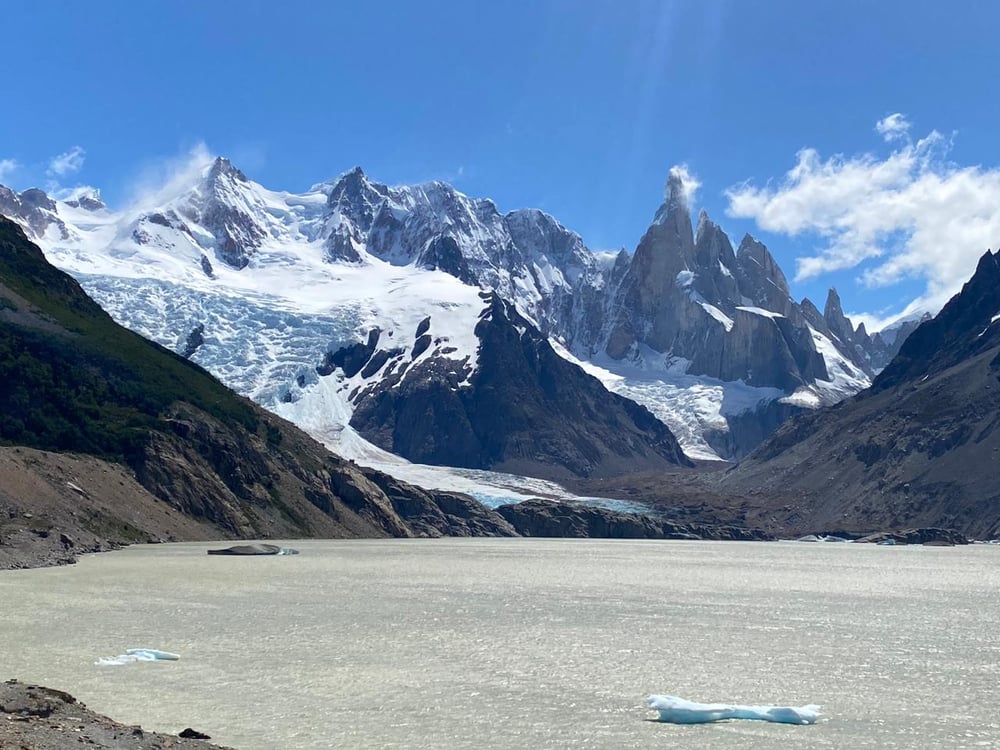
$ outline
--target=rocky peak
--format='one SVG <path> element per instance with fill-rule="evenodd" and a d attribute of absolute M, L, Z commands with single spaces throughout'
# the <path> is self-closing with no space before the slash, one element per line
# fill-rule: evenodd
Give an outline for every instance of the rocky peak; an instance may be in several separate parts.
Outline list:
<path fill-rule="evenodd" d="M 695 237 L 693 255 L 688 261 L 688 266 L 695 274 L 692 284 L 693 289 L 708 301 L 731 315 L 742 300 L 734 270 L 737 266 L 734 252 L 728 237 L 721 227 L 710 219 L 706 211 L 702 210 L 699 215 L 698 227 Z"/>
<path fill-rule="evenodd" d="M 671 172 L 667 179 L 664 202 L 657 211 L 654 218 L 654 225 L 663 225 L 668 232 L 676 238 L 676 243 L 682 257 L 690 257 L 693 249 L 694 241 L 690 211 L 685 188 L 679 175 Z"/>
<path fill-rule="evenodd" d="M 199 224 L 212 235 L 215 241 L 202 248 L 207 251 L 214 251 L 219 260 L 237 269 L 245 268 L 268 234 L 262 202 L 253 190 L 253 185 L 243 173 L 224 157 L 218 157 L 203 173 L 201 181 L 185 194 L 173 201 L 167 211 L 148 214 L 138 221 L 140 225 L 145 222 L 173 226 L 191 236 L 187 222 Z M 138 226 L 132 236 L 141 242 L 144 235 L 143 228 Z"/>
<path fill-rule="evenodd" d="M 37 188 L 31 188 L 24 191 L 20 194 L 20 199 L 23 205 L 29 209 L 43 209 L 54 212 L 57 210 L 55 201 L 48 196 L 45 192 Z"/>
<path fill-rule="evenodd" d="M 812 301 L 808 298 L 804 298 L 798 306 L 806 322 L 816 330 L 825 334 L 829 333 L 825 320 L 822 314 Z"/>
<path fill-rule="evenodd" d="M 793 314 L 794 303 L 791 299 L 787 280 L 782 270 L 764 244 L 747 233 L 743 238 L 736 253 L 736 273 L 742 295 L 750 301 L 752 305 L 788 316 Z"/>
<path fill-rule="evenodd" d="M 65 201 L 66 205 L 76 208 L 91 211 L 101 211 L 107 208 L 103 201 L 99 190 L 95 188 L 86 188 L 78 191 L 70 198 Z"/>
<path fill-rule="evenodd" d="M 360 167 L 356 167 L 335 179 L 329 190 L 327 203 L 332 212 L 337 209 L 359 224 L 369 224 L 378 204 L 388 196 L 388 188 L 384 185 L 371 182 Z"/>
<path fill-rule="evenodd" d="M 230 178 L 243 183 L 250 182 L 243 172 L 233 165 L 229 159 L 220 156 L 215 159 L 206 176 L 207 181 L 211 184 L 217 183 L 220 179 Z"/>
<path fill-rule="evenodd" d="M 851 321 L 844 315 L 839 294 L 835 288 L 830 288 L 824 309 L 824 317 L 831 332 L 846 344 L 853 342 L 855 332 Z"/>
<path fill-rule="evenodd" d="M 583 266 L 596 266 L 592 255 L 578 234 L 567 229 L 553 217 L 537 209 L 523 209 L 510 212 L 504 216 L 504 222 L 513 242 L 519 249 L 526 260 L 545 260 L 566 272 L 574 267 L 578 269 Z"/>
<path fill-rule="evenodd" d="M 950 300 L 936 317 L 919 325 L 902 343 L 896 356 L 873 383 L 872 390 L 878 391 L 940 372 L 993 346 L 1000 342 L 1000 268 L 1000 254 L 987 251 L 981 258 L 974 274 L 958 294 Z M 1000 356 L 990 366 L 1000 371 Z"/>
<path fill-rule="evenodd" d="M 329 190 L 327 204 L 330 215 L 326 245 L 327 260 L 359 262 L 370 230 L 375 220 L 376 215 L 389 198 L 389 191 L 387 186 L 371 182 L 360 167 L 355 167 L 335 180 Z"/>
<path fill-rule="evenodd" d="M 30 188 L 19 194 L 7 187 L 0 185 L 0 213 L 16 221 L 27 230 L 31 237 L 41 238 L 52 224 L 58 227 L 64 239 L 69 235 L 65 224 L 58 216 L 57 204 L 43 191 L 37 188 Z"/>
<path fill-rule="evenodd" d="M 864 322 L 860 322 L 855 332 L 854 336 L 856 343 L 864 349 L 866 349 L 870 347 L 872 343 L 872 337 L 868 334 Z"/>

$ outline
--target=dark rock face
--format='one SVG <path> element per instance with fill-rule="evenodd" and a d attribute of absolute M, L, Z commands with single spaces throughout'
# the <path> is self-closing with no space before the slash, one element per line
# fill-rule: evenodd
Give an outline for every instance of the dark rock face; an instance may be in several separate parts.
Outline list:
<path fill-rule="evenodd" d="M 516 504 L 500 506 L 497 510 L 521 536 L 534 537 L 624 539 L 661 539 L 684 540 L 702 539 L 752 541 L 762 541 L 774 539 L 771 535 L 759 530 L 728 526 L 711 526 L 696 524 L 681 524 L 644 515 L 616 512 L 607 509 L 541 500 L 529 500 Z"/>
<path fill-rule="evenodd" d="M 855 541 L 862 543 L 877 543 L 890 541 L 897 544 L 944 545 L 948 546 L 955 545 L 965 545 L 970 542 L 966 536 L 952 529 L 928 528 L 918 528 L 914 529 L 906 529 L 896 532 L 879 532 L 864 536 Z"/>
<path fill-rule="evenodd" d="M 917 527 L 951 528 L 975 538 L 994 538 L 1000 531 L 1000 476 L 995 469 L 1000 449 L 1000 401 L 996 399 L 1000 353 L 1000 277 L 1000 263 L 996 254 L 986 253 L 972 278 L 935 318 L 919 326 L 903 344 L 898 355 L 875 380 L 871 388 L 833 408 L 794 417 L 725 477 L 724 486 L 775 497 L 791 528 L 811 531 L 817 528 L 898 529 Z"/>
<path fill-rule="evenodd" d="M 418 258 L 417 264 L 429 270 L 441 270 L 473 286 L 477 285 L 477 281 L 457 243 L 453 238 L 446 236 L 439 236 L 433 238 Z"/>
<path fill-rule="evenodd" d="M 750 305 L 779 313 L 792 319 L 795 324 L 801 325 L 798 319 L 800 312 L 791 297 L 787 281 L 783 272 L 771 254 L 763 244 L 747 234 L 741 241 L 737 255 L 736 272 L 741 295 L 750 300 Z"/>
<path fill-rule="evenodd" d="M 347 377 L 354 377 L 371 359 L 376 350 L 381 334 L 380 330 L 376 328 L 371 330 L 365 343 L 357 343 L 341 348 L 334 352 L 330 353 L 324 358 L 324 362 L 317 367 L 317 373 L 322 376 L 330 375 L 336 368 L 341 368 Z"/>
<path fill-rule="evenodd" d="M 188 335 L 183 349 L 180 355 L 188 359 L 205 343 L 204 334 L 205 327 L 203 323 L 198 323 Z"/>
<path fill-rule="evenodd" d="M 735 415 L 731 415 L 726 418 L 728 429 L 724 431 L 710 431 L 705 434 L 706 441 L 718 455 L 735 460 L 742 460 L 752 448 L 759 445 L 785 422 L 792 417 L 803 412 L 803 408 L 777 400 L 771 400 L 761 404 L 755 409 Z"/>
<path fill-rule="evenodd" d="M 419 362 L 404 374 L 397 372 L 368 387 L 358 396 L 351 424 L 369 440 L 408 459 L 424 463 L 506 470 L 541 476 L 595 476 L 688 463 L 670 431 L 643 407 L 607 391 L 599 382 L 559 356 L 540 333 L 510 306 L 495 295 L 487 295 L 489 303 L 475 331 L 480 341 L 478 368 L 466 386 L 462 384 L 470 376 L 451 360 L 432 356 Z"/>

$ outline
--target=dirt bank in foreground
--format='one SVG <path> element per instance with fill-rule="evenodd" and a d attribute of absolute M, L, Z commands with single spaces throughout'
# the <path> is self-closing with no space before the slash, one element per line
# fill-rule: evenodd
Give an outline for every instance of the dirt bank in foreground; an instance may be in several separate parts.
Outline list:
<path fill-rule="evenodd" d="M 154 497 L 122 466 L 87 456 L 53 453 L 21 447 L 0 447 L 0 569 L 27 568 L 73 563 L 79 554 L 117 549 L 127 544 L 166 541 L 194 541 L 221 538 L 219 531 L 180 512 Z"/>
<path fill-rule="evenodd" d="M 62 750 L 79 747 L 116 750 L 228 750 L 220 746 L 198 739 L 145 731 L 141 727 L 124 725 L 94 712 L 65 692 L 10 680 L 0 685 L 0 748 L 15 750 Z"/>

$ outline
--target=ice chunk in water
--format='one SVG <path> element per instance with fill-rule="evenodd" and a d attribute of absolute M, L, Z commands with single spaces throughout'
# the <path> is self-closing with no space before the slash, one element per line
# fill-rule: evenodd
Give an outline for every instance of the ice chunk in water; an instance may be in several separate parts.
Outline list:
<path fill-rule="evenodd" d="M 818 720 L 820 706 L 812 704 L 799 707 L 758 705 L 709 704 L 693 702 L 675 696 L 661 695 L 651 695 L 648 700 L 648 707 L 659 712 L 659 721 L 682 724 L 697 724 L 732 719 L 742 719 L 794 724 L 813 724 Z"/>
<path fill-rule="evenodd" d="M 128 648 L 124 654 L 113 657 L 100 657 L 94 664 L 98 666 L 121 666 L 130 663 L 141 661 L 174 661 L 180 658 L 177 654 L 156 649 L 142 648 Z"/>

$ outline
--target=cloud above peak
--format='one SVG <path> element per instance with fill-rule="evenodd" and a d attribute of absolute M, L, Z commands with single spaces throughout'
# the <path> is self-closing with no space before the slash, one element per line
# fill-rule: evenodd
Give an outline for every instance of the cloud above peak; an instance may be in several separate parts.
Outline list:
<path fill-rule="evenodd" d="M 0 184 L 4 184 L 11 174 L 18 169 L 20 165 L 16 160 L 9 158 L 0 159 Z"/>
<path fill-rule="evenodd" d="M 795 164 L 782 179 L 758 188 L 749 182 L 731 187 L 726 193 L 729 203 L 727 212 L 731 217 L 753 219 L 762 230 L 792 237 L 816 238 L 819 248 L 815 254 L 796 259 L 796 280 L 813 279 L 829 272 L 858 268 L 860 282 L 869 287 L 887 287 L 908 278 L 925 281 L 925 293 L 910 306 L 935 310 L 961 287 L 986 249 L 1000 245 L 1000 167 L 959 166 L 947 159 L 952 141 L 935 130 L 915 142 L 909 136 L 909 123 L 898 113 L 879 120 L 875 128 L 893 147 L 888 155 L 821 156 L 814 148 L 800 150 Z"/>
<path fill-rule="evenodd" d="M 87 152 L 81 147 L 77 145 L 71 148 L 67 151 L 52 158 L 49 163 L 46 171 L 49 176 L 58 177 L 63 177 L 78 172 L 83 166 Z"/>
<path fill-rule="evenodd" d="M 687 164 L 679 164 L 671 167 L 668 174 L 668 179 L 666 189 L 666 199 L 670 200 L 671 185 L 678 183 L 680 184 L 683 196 L 688 206 L 693 206 L 695 201 L 696 195 L 702 184 L 700 180 L 691 172 Z"/>

